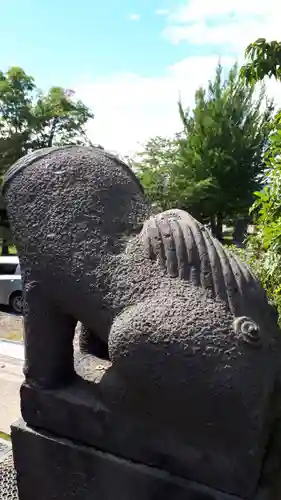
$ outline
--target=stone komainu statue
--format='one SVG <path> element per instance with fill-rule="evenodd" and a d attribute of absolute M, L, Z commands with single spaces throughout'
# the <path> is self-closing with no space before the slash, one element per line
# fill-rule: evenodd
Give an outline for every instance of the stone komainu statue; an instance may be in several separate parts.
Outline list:
<path fill-rule="evenodd" d="M 26 306 L 25 319 L 26 382 L 45 388 L 56 388 L 64 384 L 70 384 L 74 376 L 72 343 L 77 320 L 84 325 L 80 343 L 83 350 L 101 357 L 109 357 L 112 363 L 110 387 L 120 405 L 137 418 L 168 430 L 177 442 L 178 454 L 188 443 L 191 459 L 181 474 L 248 499 L 253 495 L 266 464 L 271 463 L 271 432 L 278 419 L 281 348 L 281 337 L 275 312 L 268 303 L 263 290 L 248 268 L 227 252 L 209 232 L 188 214 L 180 210 L 172 210 L 154 215 L 135 176 L 123 162 L 101 149 L 72 146 L 42 150 L 24 157 L 11 168 L 4 179 L 3 189 L 13 234 L 20 258 L 24 281 Z"/>

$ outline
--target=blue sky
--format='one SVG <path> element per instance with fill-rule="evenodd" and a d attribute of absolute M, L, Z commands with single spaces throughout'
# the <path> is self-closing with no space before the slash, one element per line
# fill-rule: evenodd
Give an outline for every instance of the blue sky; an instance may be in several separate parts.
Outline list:
<path fill-rule="evenodd" d="M 166 39 L 159 36 L 165 25 L 165 17 L 155 13 L 162 6 L 158 0 L 112 0 L 104 2 L 99 0 L 15 0 L 5 1 L 2 6 L 1 0 L 1 33 L 8 42 L 1 57 L 2 68 L 13 64 L 21 65 L 28 71 L 36 76 L 40 85 L 55 83 L 69 84 L 77 74 L 86 74 L 94 78 L 100 75 L 107 75 L 117 72 L 134 72 L 149 76 L 161 74 L 167 65 L 173 63 L 176 58 L 186 57 L 190 51 L 189 46 L 175 47 Z"/>
<path fill-rule="evenodd" d="M 279 0 L 246 0 L 217 0 L 213 4 L 207 0 L 108 0 L 104 3 L 100 0 L 0 0 L 1 24 L 1 35 L 6 45 L 0 56 L 2 71 L 13 65 L 19 65 L 35 78 L 41 88 L 57 85 L 72 88 L 95 112 L 96 118 L 89 126 L 89 133 L 93 140 L 121 153 L 135 151 L 150 135 L 174 133 L 178 126 L 176 102 L 180 91 L 186 105 L 192 103 L 194 92 L 199 85 L 205 84 L 212 75 L 219 56 L 226 67 L 242 55 L 246 44 L 261 36 L 271 39 L 278 38 L 281 9 Z"/>

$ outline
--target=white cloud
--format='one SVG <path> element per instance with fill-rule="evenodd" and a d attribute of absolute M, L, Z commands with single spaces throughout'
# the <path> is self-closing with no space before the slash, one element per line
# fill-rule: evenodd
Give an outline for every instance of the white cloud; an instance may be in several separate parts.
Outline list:
<path fill-rule="evenodd" d="M 140 14 L 136 13 L 133 13 L 129 15 L 128 18 L 131 21 L 139 21 L 141 17 Z"/>
<path fill-rule="evenodd" d="M 167 16 L 167 25 L 162 34 L 173 43 L 177 44 L 184 41 L 190 44 L 223 47 L 234 53 L 242 53 L 249 43 L 257 38 L 262 37 L 269 39 L 279 39 L 280 35 L 280 30 L 281 2 L 274 0 L 218 0 L 211 2 L 208 0 L 189 0 L 175 10 L 171 15 Z"/>
<path fill-rule="evenodd" d="M 219 57 L 215 55 L 208 57 L 189 57 L 169 67 L 164 76 L 152 78 L 142 76 L 135 74 L 116 74 L 87 83 L 77 83 L 74 87 L 76 91 L 76 96 L 80 98 L 93 109 L 95 116 L 88 129 L 89 136 L 94 143 L 99 143 L 105 147 L 123 154 L 131 154 L 140 149 L 140 144 L 144 143 L 148 138 L 157 135 L 171 135 L 178 131 L 180 126 L 177 107 L 177 101 L 180 95 L 186 108 L 192 105 L 195 92 L 200 85 L 205 85 L 209 79 L 213 77 L 214 71 Z M 233 58 L 222 58 L 221 63 L 228 68 L 233 62 Z"/>
<path fill-rule="evenodd" d="M 208 57 L 189 57 L 169 67 L 164 76 L 153 78 L 145 77 L 135 74 L 115 74 L 92 81 L 88 78 L 88 83 L 77 83 L 74 87 L 76 91 L 76 96 L 82 99 L 95 112 L 95 119 L 88 125 L 88 133 L 93 143 L 102 145 L 106 148 L 119 153 L 131 155 L 140 150 L 142 144 L 151 137 L 158 135 L 168 136 L 172 135 L 180 129 L 180 122 L 177 107 L 177 101 L 180 95 L 185 107 L 193 106 L 194 94 L 200 85 L 205 86 L 213 76 L 219 57 L 215 55 Z M 267 86 L 269 95 L 276 98 L 276 102 L 281 106 L 281 85 L 271 80 Z M 222 57 L 221 62 L 226 71 L 235 61 L 232 57 Z"/>
<path fill-rule="evenodd" d="M 271 16 L 275 12 L 278 7 L 278 3 L 277 0 L 270 0 L 266 1 L 262 0 L 217 0 L 214 2 L 210 2 L 207 0 L 190 0 L 184 2 L 185 5 L 179 6 L 171 16 L 171 19 L 180 22 L 188 22 L 201 20 L 203 18 L 207 18 L 231 14 L 249 15 L 251 16 L 256 15 Z"/>
<path fill-rule="evenodd" d="M 155 13 L 157 14 L 155 15 L 162 16 L 167 16 L 169 14 L 169 10 L 167 9 L 157 9 Z"/>
<path fill-rule="evenodd" d="M 136 74 L 113 74 L 93 81 L 86 77 L 75 86 L 78 96 L 94 110 L 95 118 L 89 126 L 88 132 L 93 142 L 102 144 L 106 148 L 124 154 L 131 154 L 139 150 L 142 144 L 150 137 L 157 135 L 171 135 L 179 130 L 180 124 L 177 107 L 177 101 L 180 94 L 185 107 L 192 106 L 195 92 L 200 85 L 206 85 L 208 80 L 213 77 L 216 65 L 221 54 L 228 54 L 220 58 L 222 64 L 226 69 L 236 61 L 242 62 L 244 49 L 249 42 L 261 37 L 279 39 L 279 19 L 281 12 L 281 2 L 274 0 L 217 0 L 213 2 L 206 0 L 191 0 L 171 14 L 161 13 L 168 20 L 165 34 L 176 43 L 184 40 L 192 44 L 212 47 L 212 55 L 208 56 L 189 57 L 167 68 L 164 75 L 157 77 L 146 77 Z M 267 86 L 269 95 L 275 97 L 278 104 L 281 105 L 281 85 L 270 80 Z"/>

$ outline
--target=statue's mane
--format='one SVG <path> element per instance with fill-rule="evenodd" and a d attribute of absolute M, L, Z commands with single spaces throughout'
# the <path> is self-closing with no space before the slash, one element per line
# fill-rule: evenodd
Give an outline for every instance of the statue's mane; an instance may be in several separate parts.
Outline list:
<path fill-rule="evenodd" d="M 208 229 L 195 220 L 191 215 L 181 210 L 170 210 L 151 217 L 144 224 L 142 232 L 142 240 L 144 245 L 146 257 L 152 260 L 157 260 L 160 265 L 170 277 L 189 281 L 194 285 L 211 291 L 214 298 L 219 298 L 225 302 L 232 314 L 243 313 L 243 303 L 256 300 L 266 301 L 266 296 L 258 280 L 253 275 L 248 266 L 239 261 L 235 255 L 229 252 L 212 236 Z"/>

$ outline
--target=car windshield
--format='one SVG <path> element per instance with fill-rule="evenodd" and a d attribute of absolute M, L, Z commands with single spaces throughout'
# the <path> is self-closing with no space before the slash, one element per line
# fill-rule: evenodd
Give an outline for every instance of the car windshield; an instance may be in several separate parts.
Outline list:
<path fill-rule="evenodd" d="M 0 264 L 0 275 L 4 275 L 15 274 L 17 269 L 17 265 L 15 264 Z"/>
<path fill-rule="evenodd" d="M 20 274 L 20 268 L 18 259 L 16 258 L 3 257 L 2 259 L 0 256 L 0 275 L 9 275 Z"/>

